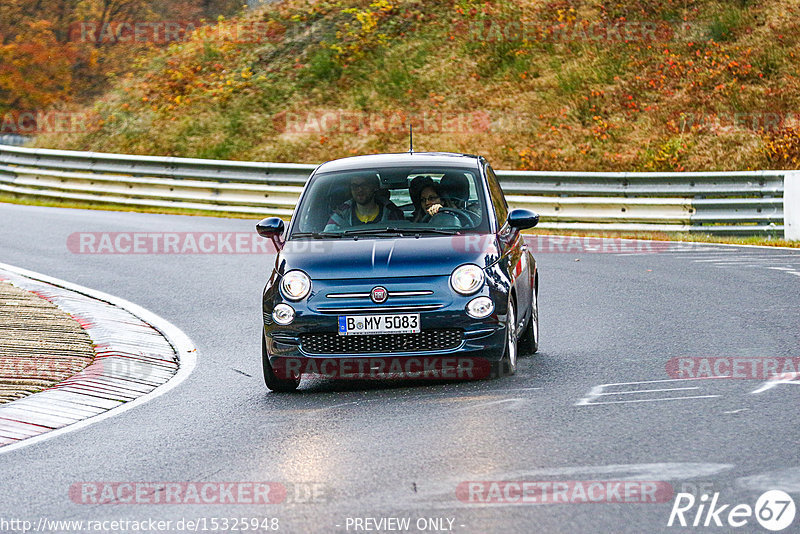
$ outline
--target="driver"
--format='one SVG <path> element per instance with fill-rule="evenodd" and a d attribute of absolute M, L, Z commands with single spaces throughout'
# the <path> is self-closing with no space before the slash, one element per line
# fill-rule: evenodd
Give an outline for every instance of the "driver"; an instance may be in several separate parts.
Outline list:
<path fill-rule="evenodd" d="M 446 202 L 442 197 L 439 191 L 439 187 L 435 185 L 424 188 L 421 192 L 420 197 L 420 202 L 422 209 L 427 215 L 432 216 L 439 212 Z"/>
<path fill-rule="evenodd" d="M 408 193 L 414 206 L 414 211 L 411 215 L 411 222 L 423 222 L 428 217 L 432 217 L 444 206 L 441 194 L 440 195 L 439 188 L 430 176 L 416 176 L 411 182 L 408 187 Z"/>
<path fill-rule="evenodd" d="M 409 189 L 409 194 L 415 208 L 412 217 L 412 222 L 425 222 L 429 216 L 431 217 L 444 207 L 453 207 L 450 202 L 443 198 L 439 185 L 435 183 L 431 177 L 427 176 L 417 176 L 411 182 Z"/>
<path fill-rule="evenodd" d="M 332 231 L 370 223 L 397 220 L 404 220 L 403 212 L 385 196 L 379 193 L 385 192 L 380 187 L 380 180 L 376 174 L 361 174 L 350 178 L 349 186 L 352 198 L 335 209 L 331 215 L 323 231 Z"/>

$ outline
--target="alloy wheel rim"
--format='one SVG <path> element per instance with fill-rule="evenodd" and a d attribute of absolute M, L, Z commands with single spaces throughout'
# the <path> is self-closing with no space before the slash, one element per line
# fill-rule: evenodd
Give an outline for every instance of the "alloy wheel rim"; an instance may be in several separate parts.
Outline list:
<path fill-rule="evenodd" d="M 516 368 L 517 353 L 516 334 L 516 321 L 513 304 L 510 301 L 509 305 L 508 320 L 508 356 L 509 366 L 512 371 Z"/>

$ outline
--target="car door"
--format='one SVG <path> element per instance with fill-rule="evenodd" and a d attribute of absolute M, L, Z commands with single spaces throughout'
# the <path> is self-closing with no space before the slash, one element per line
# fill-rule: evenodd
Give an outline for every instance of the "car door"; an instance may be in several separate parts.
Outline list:
<path fill-rule="evenodd" d="M 509 277 L 516 292 L 517 306 L 517 318 L 518 324 L 522 324 L 528 317 L 531 312 L 532 301 L 530 263 L 524 245 L 524 239 L 520 232 L 511 228 L 507 222 L 509 209 L 498 179 L 490 165 L 486 164 L 485 171 L 489 188 L 491 201 L 496 217 L 498 227 L 497 240 L 500 247 L 502 267 Z"/>

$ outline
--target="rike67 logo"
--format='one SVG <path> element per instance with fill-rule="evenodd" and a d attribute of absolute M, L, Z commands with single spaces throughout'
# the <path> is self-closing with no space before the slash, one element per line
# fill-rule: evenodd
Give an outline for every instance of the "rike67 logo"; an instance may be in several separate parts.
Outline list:
<path fill-rule="evenodd" d="M 697 527 L 721 527 L 736 528 L 751 524 L 751 520 L 754 516 L 760 526 L 770 531 L 781 531 L 791 526 L 795 518 L 796 510 L 795 502 L 789 494 L 780 490 L 771 490 L 764 493 L 757 499 L 754 508 L 747 504 L 739 504 L 735 505 L 719 503 L 719 492 L 715 492 L 710 499 L 708 494 L 704 494 L 698 499 L 690 493 L 677 493 L 668 521 L 666 526 Z"/>

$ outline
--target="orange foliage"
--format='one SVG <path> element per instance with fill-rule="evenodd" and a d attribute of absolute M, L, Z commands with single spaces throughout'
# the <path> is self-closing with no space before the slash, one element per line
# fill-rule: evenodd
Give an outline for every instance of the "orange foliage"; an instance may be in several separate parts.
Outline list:
<path fill-rule="evenodd" d="M 772 165 L 780 168 L 797 169 L 800 164 L 800 128 L 791 125 L 787 125 L 776 132 L 769 132 L 763 137 L 764 141 L 763 151 Z"/>
<path fill-rule="evenodd" d="M 80 33 L 80 28 L 114 28 L 124 24 L 155 22 L 184 22 L 202 19 L 214 20 L 220 14 L 230 14 L 240 9 L 244 2 L 237 0 L 177 0 L 173 2 L 162 2 L 158 0 L 41 0 L 34 2 L 27 0 L 0 0 L 0 113 L 39 110 L 55 107 L 60 108 L 71 102 L 85 101 L 106 89 L 108 76 L 128 72 L 134 61 L 154 43 L 123 42 L 105 43 L 86 39 L 87 32 Z"/>
<path fill-rule="evenodd" d="M 72 82 L 71 67 L 77 56 L 75 49 L 70 43 L 63 44 L 58 42 L 49 21 L 36 21 L 24 25 L 14 39 L 8 44 L 0 44 L 0 109 L 40 109 L 69 99 Z"/>

